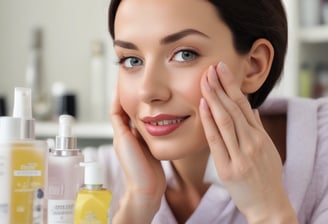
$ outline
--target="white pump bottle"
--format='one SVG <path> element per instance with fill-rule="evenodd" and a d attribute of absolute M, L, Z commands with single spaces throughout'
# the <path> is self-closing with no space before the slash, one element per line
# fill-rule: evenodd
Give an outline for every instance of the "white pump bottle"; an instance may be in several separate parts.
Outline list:
<path fill-rule="evenodd" d="M 59 118 L 59 134 L 56 138 L 55 149 L 51 150 L 48 159 L 48 213 L 48 224 L 73 224 L 74 215 L 74 204 L 77 192 L 83 184 L 84 172 L 79 164 L 84 161 L 83 155 L 79 149 L 77 149 L 76 138 L 72 134 L 72 127 L 74 119 L 71 115 L 61 115 Z"/>

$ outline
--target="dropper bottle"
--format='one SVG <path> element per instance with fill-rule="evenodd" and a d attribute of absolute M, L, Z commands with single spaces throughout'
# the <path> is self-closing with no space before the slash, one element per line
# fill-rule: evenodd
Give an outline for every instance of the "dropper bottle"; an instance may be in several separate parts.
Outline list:
<path fill-rule="evenodd" d="M 112 197 L 112 193 L 107 189 L 103 187 L 103 172 L 101 165 L 97 162 L 86 162 L 81 164 L 81 166 L 85 167 L 85 174 L 84 185 L 79 192 L 75 203 L 74 216 L 74 224 L 87 223 L 94 223 L 105 224 L 109 223 L 110 217 L 110 208 Z"/>
<path fill-rule="evenodd" d="M 75 119 L 70 115 L 61 115 L 59 118 L 59 132 L 57 137 L 56 135 L 55 148 L 49 153 L 48 162 L 48 190 L 47 194 L 48 200 L 48 224 L 72 224 L 74 218 L 73 214 L 74 210 L 74 204 L 77 192 L 83 184 L 84 171 L 79 164 L 84 161 L 83 155 L 77 147 L 77 139 L 72 133 L 72 127 Z"/>

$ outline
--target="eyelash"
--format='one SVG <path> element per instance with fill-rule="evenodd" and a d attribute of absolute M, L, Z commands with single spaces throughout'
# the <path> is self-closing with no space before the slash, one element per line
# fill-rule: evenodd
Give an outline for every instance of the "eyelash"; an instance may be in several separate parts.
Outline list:
<path fill-rule="evenodd" d="M 193 55 L 193 59 L 184 61 L 178 61 L 181 63 L 187 63 L 187 62 L 195 60 L 200 54 L 194 50 L 190 49 L 183 49 L 176 51 L 173 56 L 172 58 L 176 57 L 178 54 L 179 53 L 185 52 L 192 53 Z"/>
<path fill-rule="evenodd" d="M 188 52 L 194 54 L 194 58 L 197 58 L 200 54 L 194 50 L 190 49 L 182 49 L 177 51 L 173 54 L 172 58 L 176 57 L 177 54 L 183 52 Z M 116 63 L 119 65 L 123 65 L 127 59 L 133 58 L 137 58 L 140 60 L 142 60 L 138 58 L 138 57 L 132 56 L 123 56 L 119 58 L 118 59 Z M 183 61 L 181 62 L 180 60 L 180 63 L 185 63 L 190 61 Z M 194 60 L 193 58 L 192 60 Z"/>
<path fill-rule="evenodd" d="M 116 62 L 116 64 L 120 65 L 124 63 L 127 58 L 131 58 L 130 57 L 126 57 L 125 56 L 118 58 Z"/>

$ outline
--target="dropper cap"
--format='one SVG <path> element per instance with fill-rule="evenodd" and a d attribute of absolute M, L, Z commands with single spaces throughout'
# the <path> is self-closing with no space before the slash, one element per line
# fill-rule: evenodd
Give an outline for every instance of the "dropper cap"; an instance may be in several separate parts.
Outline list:
<path fill-rule="evenodd" d="M 74 121 L 74 117 L 73 117 L 70 115 L 61 115 L 59 118 L 59 133 L 57 137 L 56 135 L 56 150 L 70 150 L 75 149 L 77 148 L 76 137 L 72 135 L 72 128 Z"/>
<path fill-rule="evenodd" d="M 14 100 L 13 117 L 16 118 L 20 118 L 21 120 L 21 129 L 20 133 L 21 135 L 21 139 L 34 139 L 35 137 L 35 121 L 32 116 L 32 111 L 31 88 L 17 87 L 15 89 Z"/>
<path fill-rule="evenodd" d="M 84 182 L 85 186 L 96 186 L 101 187 L 103 184 L 103 176 L 102 169 L 101 165 L 97 162 L 91 161 L 93 162 L 81 162 L 80 165 L 81 166 L 85 168 L 85 172 L 84 173 L 85 177 L 84 178 Z"/>

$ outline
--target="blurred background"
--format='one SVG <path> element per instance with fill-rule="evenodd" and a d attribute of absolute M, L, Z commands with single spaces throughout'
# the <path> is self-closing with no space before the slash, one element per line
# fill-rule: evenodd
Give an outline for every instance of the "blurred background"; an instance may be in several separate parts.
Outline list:
<path fill-rule="evenodd" d="M 116 71 L 115 58 L 112 48 L 112 42 L 107 29 L 107 21 L 109 0 L 58 0 L 54 1 L 34 0 L 0 0 L 0 115 L 12 114 L 14 87 L 19 86 L 24 86 L 32 88 L 33 96 L 33 112 L 37 122 L 37 136 L 41 138 L 54 137 L 57 132 L 57 119 L 60 114 L 67 113 L 76 117 L 75 132 L 83 145 L 98 145 L 110 141 L 113 133 L 108 119 L 109 104 L 116 78 Z M 293 97 L 298 96 L 315 98 L 328 95 L 328 0 L 284 0 L 289 22 L 289 45 L 283 79 L 271 95 L 275 96 Z"/>
<path fill-rule="evenodd" d="M 14 87 L 23 86 L 32 88 L 33 100 L 33 114 L 37 121 L 36 129 L 38 137 L 54 136 L 57 132 L 57 121 L 59 114 L 66 113 L 76 116 L 76 134 L 83 139 L 94 140 L 105 140 L 111 137 L 111 130 L 108 116 L 109 104 L 113 87 L 115 83 L 116 73 L 115 59 L 112 49 L 112 43 L 107 28 L 107 20 L 109 0 L 58 0 L 54 1 L 34 0 L 23 1 L 19 0 L 0 0 L 0 99 L 0 108 L 1 115 L 11 115 L 13 105 Z"/>

